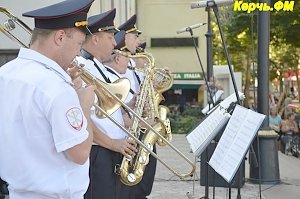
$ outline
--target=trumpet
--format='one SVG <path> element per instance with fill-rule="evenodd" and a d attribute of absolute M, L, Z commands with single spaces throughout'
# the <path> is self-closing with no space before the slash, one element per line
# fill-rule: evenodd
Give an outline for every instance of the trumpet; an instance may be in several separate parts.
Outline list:
<path fill-rule="evenodd" d="M 9 18 L 5 21 L 3 25 L 0 25 L 0 32 L 1 32 L 7 36 L 7 37 L 16 42 L 22 47 L 30 47 L 28 46 L 30 45 L 26 44 L 20 40 L 14 35 L 11 32 L 12 30 L 16 28 L 16 24 L 18 25 L 30 35 L 32 34 L 32 29 L 28 26 L 22 21 L 10 12 L 5 8 L 4 7 L 0 7 L 0 12 L 5 14 Z"/>

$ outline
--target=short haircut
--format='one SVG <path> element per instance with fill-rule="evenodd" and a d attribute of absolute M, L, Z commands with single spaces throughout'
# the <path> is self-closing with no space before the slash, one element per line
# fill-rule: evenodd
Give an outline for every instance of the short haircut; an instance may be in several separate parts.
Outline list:
<path fill-rule="evenodd" d="M 30 40 L 30 45 L 37 41 L 40 38 L 46 38 L 50 36 L 54 31 L 58 31 L 54 29 L 48 29 L 34 28 L 32 33 L 31 42 Z M 66 29 L 62 29 L 66 32 L 66 34 L 68 37 L 72 37 L 73 34 L 71 33 L 76 29 L 74 28 L 64 28 Z"/>

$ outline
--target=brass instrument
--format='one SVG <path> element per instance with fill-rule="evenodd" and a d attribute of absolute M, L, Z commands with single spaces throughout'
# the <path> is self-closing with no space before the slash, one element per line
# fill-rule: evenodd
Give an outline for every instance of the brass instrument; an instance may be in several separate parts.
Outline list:
<path fill-rule="evenodd" d="M 170 121 L 167 118 L 168 108 L 163 106 L 158 106 L 163 98 L 161 92 L 163 92 L 165 88 L 169 90 L 173 80 L 171 76 L 162 69 L 155 69 L 153 56 L 149 53 L 142 53 L 134 55 L 126 55 L 131 58 L 143 58 L 147 60 L 147 62 L 144 73 L 145 78 L 142 84 L 137 105 L 137 110 L 134 114 L 134 123 L 127 133 L 133 139 L 140 145 L 137 156 L 130 159 L 124 157 L 121 165 L 119 169 L 120 176 L 123 183 L 129 186 L 135 185 L 140 182 L 143 176 L 145 168 L 149 161 L 149 155 L 152 155 L 177 176 L 182 179 L 189 176 L 192 176 L 195 170 L 195 165 L 170 143 L 171 137 Z M 169 145 L 172 149 L 189 163 L 192 167 L 191 173 L 181 174 L 170 167 L 163 161 L 152 151 L 155 143 L 162 145 Z M 147 100 L 150 105 L 152 105 L 150 113 L 147 117 L 154 118 L 156 122 L 153 126 L 146 124 L 147 128 L 141 140 L 138 139 L 140 130 L 138 124 L 139 121 L 145 122 L 141 117 L 144 104 Z M 167 77 L 161 78 L 162 73 Z M 164 84 L 166 88 L 159 87 Z M 152 83 L 157 81 L 157 83 Z"/>
<path fill-rule="evenodd" d="M 79 72 L 82 79 L 84 81 L 88 84 L 95 84 L 97 88 L 95 91 L 96 97 L 97 95 L 98 100 L 96 104 L 94 104 L 95 109 L 95 113 L 98 118 L 103 118 L 104 116 L 100 110 L 99 112 L 99 107 L 102 107 L 102 110 L 106 111 L 108 115 L 111 114 L 117 110 L 122 105 L 115 101 L 114 97 L 115 97 L 116 97 L 122 101 L 125 101 L 130 89 L 130 81 L 126 78 L 122 78 L 112 83 L 108 84 L 99 80 L 86 70 L 85 68 L 79 67 L 80 72 Z M 4 33 L 8 37 L 12 40 L 18 43 L 20 46 L 28 48 L 29 46 L 20 40 L 9 31 L 13 30 L 16 26 L 14 25 L 17 24 L 23 28 L 29 35 L 32 35 L 32 30 L 23 22 L 15 16 L 4 7 L 0 7 L 0 11 L 10 18 L 4 23 L 4 27 L 0 25 L 0 31 Z M 78 65 L 78 61 L 74 58 L 73 64 Z M 111 90 L 110 94 L 104 91 L 106 90 Z M 111 95 L 115 96 L 113 97 Z"/>
<path fill-rule="evenodd" d="M 86 70 L 80 67 L 80 75 L 84 81 L 88 84 L 96 84 L 97 88 L 95 92 L 97 95 L 99 103 L 94 105 L 98 112 L 97 116 L 101 118 L 105 117 L 109 118 L 112 122 L 124 131 L 133 140 L 140 145 L 140 152 L 142 153 L 139 157 L 139 166 L 140 168 L 145 166 L 147 162 L 143 161 L 150 154 L 159 161 L 167 168 L 173 173 L 177 176 L 182 179 L 189 176 L 193 176 L 196 168 L 194 163 L 191 161 L 174 146 L 162 135 L 158 132 L 161 125 L 157 128 L 150 125 L 140 116 L 133 111 L 127 104 L 123 102 L 126 97 L 126 93 L 128 94 L 130 88 L 130 84 L 128 79 L 122 79 L 115 82 L 111 84 L 107 84 L 98 79 Z M 187 162 L 192 168 L 190 172 L 185 174 L 182 174 L 173 169 L 157 155 L 152 151 L 151 143 L 156 143 L 151 139 L 161 139 L 165 144 L 169 146 Z M 121 106 L 126 109 L 135 117 L 146 126 L 149 135 L 146 141 L 143 142 L 133 135 L 122 125 L 117 122 L 110 114 Z M 22 46 L 27 47 L 27 46 L 14 36 L 13 36 L 2 26 L 0 26 L 1 31 L 8 37 L 16 42 Z M 134 174 L 128 172 L 128 175 L 124 175 L 124 180 L 125 178 L 130 182 L 128 185 L 138 184 L 136 180 L 141 180 L 141 176 L 139 179 L 136 179 Z M 4 8 L 0 6 L 0 11 L 13 18 L 15 22 L 20 22 L 20 20 L 16 19 L 13 15 Z M 143 55 L 148 61 L 150 63 L 154 63 L 152 57 Z M 29 27 L 22 22 L 23 26 L 28 28 L 28 32 L 32 33 Z M 139 169 L 135 171 L 142 174 L 144 172 Z M 124 87 L 118 88 L 124 83 Z"/>
<path fill-rule="evenodd" d="M 17 24 L 29 34 L 31 35 L 32 33 L 32 29 L 28 26 L 25 23 L 15 16 L 5 8 L 4 7 L 0 7 L 0 11 L 9 17 L 4 23 L 2 27 L 2 25 L 0 25 L 0 31 L 12 40 L 16 42 L 22 47 L 30 47 L 28 46 L 30 45 L 26 44 L 20 40 L 14 35 L 11 32 L 12 30 L 16 28 L 16 24 Z"/>
<path fill-rule="evenodd" d="M 138 54 L 134 55 L 128 57 L 135 58 L 147 57 L 146 61 L 147 61 L 149 65 L 151 65 L 152 70 L 151 75 L 151 83 L 153 86 L 147 89 L 152 91 L 152 95 L 150 92 L 150 98 L 153 101 L 149 103 L 152 104 L 152 111 L 149 112 L 153 115 L 149 115 L 149 114 L 145 117 L 155 118 L 155 117 L 160 119 L 160 120 L 166 128 L 166 132 L 163 133 L 164 137 L 169 141 L 171 141 L 172 137 L 169 118 L 168 120 L 167 115 L 169 111 L 168 107 L 159 104 L 163 100 L 164 100 L 162 93 L 168 90 L 172 87 L 173 83 L 173 78 L 165 69 L 159 68 L 155 68 L 154 61 L 155 63 L 154 57 L 148 52 L 142 51 L 139 46 L 137 50 Z M 147 64 L 145 64 L 143 69 L 135 67 L 127 67 L 131 70 L 137 71 L 145 74 L 145 69 L 147 68 Z M 156 143 L 161 146 L 167 145 L 160 139 L 158 139 Z"/>
<path fill-rule="evenodd" d="M 96 95 L 98 100 L 97 101 L 93 106 L 95 107 L 95 115 L 100 119 L 105 118 L 105 116 L 102 111 L 105 111 L 109 116 L 120 108 L 123 105 L 114 99 L 117 98 L 123 103 L 127 97 L 129 93 L 130 89 L 130 83 L 129 79 L 125 78 L 121 78 L 111 83 L 106 83 L 100 80 L 93 75 L 87 70 L 83 67 L 79 67 L 79 72 L 77 76 L 81 76 L 80 77 L 85 83 L 89 85 L 93 84 L 96 85 L 96 90 L 94 91 Z M 75 59 L 73 61 L 76 66 L 79 66 L 78 61 L 79 60 Z"/>

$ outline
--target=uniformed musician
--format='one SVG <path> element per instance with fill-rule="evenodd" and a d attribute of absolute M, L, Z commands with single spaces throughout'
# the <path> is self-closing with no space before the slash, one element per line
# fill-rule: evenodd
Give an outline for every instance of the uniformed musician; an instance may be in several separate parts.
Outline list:
<path fill-rule="evenodd" d="M 131 140 L 126 139 L 127 135 L 124 131 L 117 126 L 108 118 L 102 119 L 97 118 L 95 114 L 92 114 L 92 118 L 94 127 L 94 144 L 93 144 L 90 156 L 90 185 L 85 197 L 87 199 L 108 199 L 119 199 L 123 198 L 120 194 L 120 186 L 122 186 L 118 176 L 115 172 L 115 166 L 120 163 L 120 159 L 125 155 L 129 156 L 133 155 L 136 151 L 135 143 Z M 86 58 L 88 62 L 84 62 L 85 68 L 91 72 L 97 78 L 107 83 L 112 83 L 115 79 L 107 70 L 103 64 L 103 62 L 111 58 L 111 55 L 116 45 L 114 34 L 118 31 L 114 24 L 116 9 L 113 9 L 98 15 L 92 16 L 88 18 L 89 26 L 88 26 L 93 35 L 87 37 L 82 50 L 82 57 Z M 124 126 L 124 122 L 121 109 L 119 109 L 111 115 L 117 122 Z"/>
<path fill-rule="evenodd" d="M 8 195 L 8 187 L 7 189 L 8 184 L 0 178 L 0 199 L 5 199 L 6 195 Z"/>
<path fill-rule="evenodd" d="M 152 188 L 154 180 L 156 169 L 156 165 L 157 161 L 151 154 L 149 157 L 149 162 L 146 167 L 143 177 L 140 183 L 139 183 L 133 187 L 134 193 L 133 191 L 131 199 L 143 199 L 150 195 Z M 126 32 L 125 39 L 125 43 L 127 48 L 131 54 L 135 54 L 137 52 L 137 48 L 141 45 L 139 37 L 142 32 L 136 27 L 136 22 L 137 16 L 134 15 L 121 25 L 117 28 Z M 135 92 L 128 96 L 127 101 L 130 101 L 132 96 L 137 93 L 139 93 L 140 87 L 142 82 L 144 78 L 143 74 L 139 73 L 133 69 L 136 67 L 136 62 L 132 59 L 129 60 L 128 68 L 124 76 L 131 80 L 131 89 Z M 153 152 L 157 153 L 156 152 L 156 148 L 154 144 Z M 149 124 L 153 124 L 153 121 L 147 120 Z"/>
<path fill-rule="evenodd" d="M 88 160 L 93 137 L 90 119 L 90 110 L 94 100 L 94 86 L 83 87 L 79 84 L 74 85 L 70 76 L 67 71 L 74 57 L 80 54 L 80 49 L 87 32 L 87 13 L 94 0 L 69 0 L 25 13 L 22 16 L 35 18 L 35 28 L 32 34 L 30 48 L 21 48 L 17 58 L 0 67 L 0 88 L 1 92 L 0 109 L 2 113 L 0 117 L 0 155 L 1 159 L 0 170 L 0 175 L 9 185 L 10 199 L 48 199 L 52 198 L 81 199 L 88 188 L 89 180 L 88 172 L 89 166 Z"/>
<path fill-rule="evenodd" d="M 145 65 L 147 62 L 148 61 L 144 59 L 146 58 L 138 57 L 140 58 L 136 58 L 134 59 L 136 66 L 136 68 L 143 70 L 144 70 Z M 144 53 L 145 51 L 146 46 L 146 42 L 141 42 L 143 43 L 140 43 L 139 47 L 138 45 L 137 53 Z M 141 71 L 136 71 L 138 75 L 141 76 L 138 72 L 139 72 Z"/>
<path fill-rule="evenodd" d="M 125 39 L 125 43 L 128 49 L 132 55 L 136 53 L 137 48 L 140 44 L 139 36 L 142 32 L 138 30 L 135 24 L 136 24 L 136 15 L 134 15 L 117 28 L 120 30 L 124 30 L 126 32 Z M 130 58 L 128 65 L 128 69 L 125 74 L 124 76 L 128 78 L 130 80 L 131 84 L 131 88 L 133 92 L 130 92 L 126 101 L 130 101 L 133 96 L 137 93 L 139 92 L 139 88 L 141 83 L 143 79 L 143 76 L 139 76 L 134 70 L 132 70 L 136 65 L 134 60 Z"/>

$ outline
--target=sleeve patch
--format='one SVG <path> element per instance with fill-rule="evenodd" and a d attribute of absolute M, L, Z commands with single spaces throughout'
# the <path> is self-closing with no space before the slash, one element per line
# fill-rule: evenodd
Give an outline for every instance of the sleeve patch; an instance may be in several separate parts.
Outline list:
<path fill-rule="evenodd" d="M 66 116 L 67 120 L 71 126 L 73 128 L 78 131 L 80 131 L 83 125 L 83 115 L 81 111 L 78 107 L 74 107 L 67 111 Z"/>

